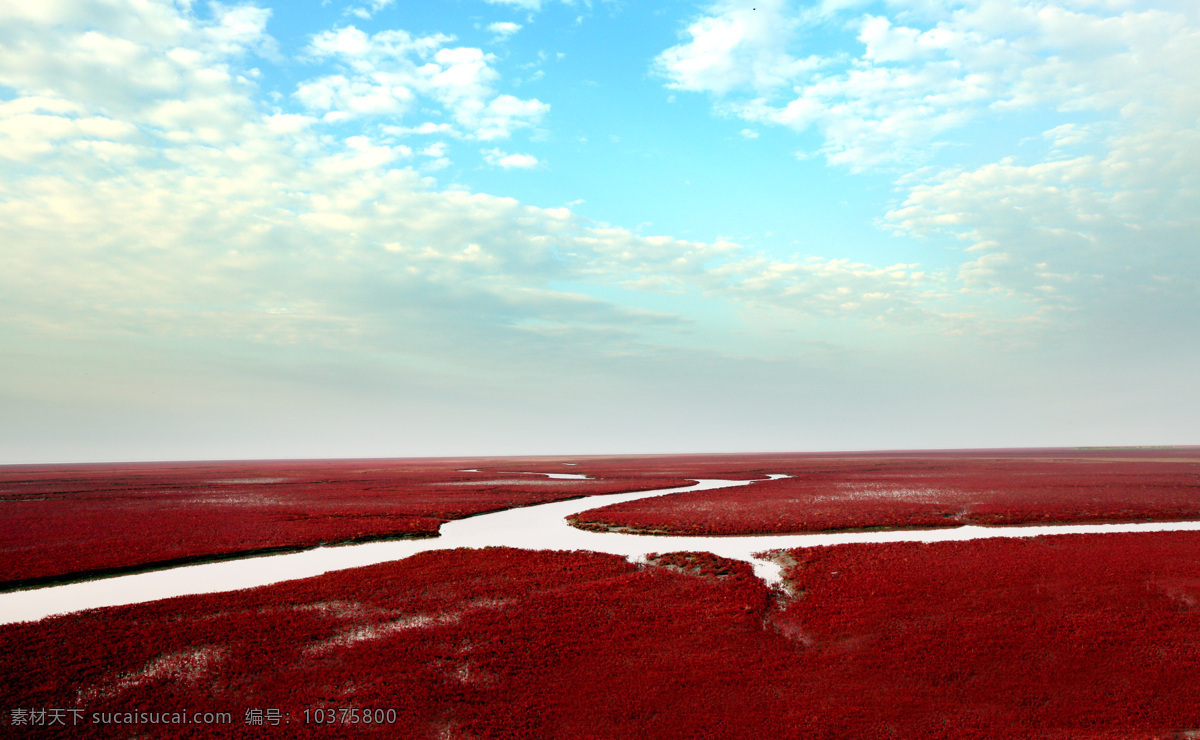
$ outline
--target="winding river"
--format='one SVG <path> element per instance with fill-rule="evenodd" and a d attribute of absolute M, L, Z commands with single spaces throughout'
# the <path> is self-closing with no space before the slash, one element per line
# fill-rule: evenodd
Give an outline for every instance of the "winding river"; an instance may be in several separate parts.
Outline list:
<path fill-rule="evenodd" d="M 637 562 L 654 552 L 703 551 L 751 563 L 757 575 L 771 586 L 780 583 L 780 565 L 754 555 L 765 551 L 834 544 L 961 540 L 994 537 L 1028 537 L 1050 534 L 1200 530 L 1200 522 L 991 527 L 966 526 L 931 530 L 901 530 L 819 534 L 732 536 L 656 536 L 590 532 L 570 527 L 565 518 L 592 508 L 683 491 L 707 490 L 748 485 L 754 482 L 700 479 L 697 486 L 603 495 L 504 510 L 447 522 L 440 527 L 440 537 L 317 548 L 300 552 L 209 563 L 0 594 L 0 624 L 28 621 L 80 610 L 137 603 L 190 594 L 214 593 L 248 588 L 406 558 L 423 551 L 498 546 L 542 550 L 585 550 L 620 555 Z M 587 476 L 570 474 L 540 474 L 559 479 L 583 479 Z"/>

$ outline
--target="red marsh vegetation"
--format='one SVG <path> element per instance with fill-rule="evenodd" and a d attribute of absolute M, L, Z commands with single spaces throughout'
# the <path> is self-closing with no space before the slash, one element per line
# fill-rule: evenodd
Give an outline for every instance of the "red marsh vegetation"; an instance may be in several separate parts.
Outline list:
<path fill-rule="evenodd" d="M 1200 533 L 1084 535 L 921 544 L 847 545 L 791 551 L 787 575 L 794 598 L 768 592 L 746 564 L 701 553 L 667 553 L 640 567 L 611 555 L 493 549 L 428 552 L 400 561 L 234 593 L 193 596 L 0 627 L 0 724 L 19 737 L 8 708 L 80 710 L 81 726 L 57 728 L 58 736 L 208 736 L 658 738 L 1167 738 L 1200 726 Z M 97 726 L 94 715 L 181 710 L 231 713 L 227 727 Z M 278 710 L 279 726 L 246 726 L 247 710 Z M 366 709 L 384 722 L 362 723 Z M 55 736 L 45 727 L 29 736 Z"/>
<path fill-rule="evenodd" d="M 278 709 L 292 721 L 276 735 L 423 737 L 648 737 L 736 735 L 737 723 L 765 721 L 769 712 L 787 709 L 766 682 L 758 706 L 739 706 L 746 693 L 727 693 L 742 655 L 769 654 L 790 662 L 785 640 L 761 627 L 771 596 L 745 563 L 729 563 L 722 578 L 685 577 L 665 568 L 640 568 L 612 555 L 489 549 L 427 552 L 402 561 L 235 593 L 188 597 L 0 627 L 0 690 L 4 707 L 84 708 L 86 714 L 187 708 L 191 711 L 233 711 L 236 722 L 229 735 L 246 736 L 245 708 Z M 395 710 L 392 721 L 377 725 L 305 722 L 305 710 L 346 708 Z M 158 727 L 155 736 L 170 736 L 178 728 Z M 685 703 L 695 705 L 671 717 Z"/>
<path fill-rule="evenodd" d="M 441 522 L 485 512 L 591 495 L 688 485 L 683 478 L 644 473 L 630 476 L 595 474 L 596 480 L 554 480 L 520 473 L 528 460 L 386 460 L 42 466 L 0 466 L 0 590 L 221 557 L 390 538 L 436 536 Z M 482 468 L 484 473 L 458 472 L 464 468 Z M 552 472 L 572 471 L 559 464 Z"/>
<path fill-rule="evenodd" d="M 1162 532 L 985 539 L 959 542 L 846 545 L 792 550 L 785 578 L 798 597 L 774 618 L 775 629 L 803 645 L 808 669 L 824 677 L 834 692 L 851 694 L 855 717 L 847 727 L 895 728 L 905 737 L 1194 737 L 1200 729 L 1200 543 L 1200 533 Z M 868 731 L 845 736 L 886 736 L 886 732 Z"/>
<path fill-rule="evenodd" d="M 1057 450 L 767 456 L 746 463 L 743 469 L 766 473 L 786 473 L 795 477 L 720 490 L 683 492 L 583 511 L 573 522 L 581 528 L 689 535 L 773 534 L 879 528 L 929 528 L 971 525 L 1001 525 L 1200 520 L 1200 449 L 1186 448 L 1166 450 Z"/>

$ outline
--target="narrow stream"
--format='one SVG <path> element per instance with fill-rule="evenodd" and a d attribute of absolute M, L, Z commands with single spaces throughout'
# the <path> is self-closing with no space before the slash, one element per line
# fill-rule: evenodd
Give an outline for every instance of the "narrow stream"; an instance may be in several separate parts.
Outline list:
<path fill-rule="evenodd" d="M 754 556 L 765 551 L 832 544 L 962 540 L 992 537 L 1029 537 L 1048 534 L 1200 530 L 1200 522 L 1070 525 L 995 528 L 971 526 L 930 530 L 905 530 L 820 534 L 732 536 L 656 536 L 590 532 L 570 527 L 565 518 L 599 506 L 674 493 L 742 486 L 754 482 L 700 479 L 697 486 L 604 495 L 499 511 L 448 522 L 440 527 L 440 537 L 318 548 L 301 552 L 211 563 L 0 594 L 0 624 L 34 620 L 80 610 L 137 603 L 190 594 L 214 593 L 249 588 L 406 558 L 423 551 L 498 546 L 540 550 L 585 550 L 621 555 L 637 563 L 653 552 L 702 551 L 751 563 L 757 575 L 771 586 L 780 583 L 780 565 Z M 579 475 L 544 474 L 552 478 L 587 478 Z"/>

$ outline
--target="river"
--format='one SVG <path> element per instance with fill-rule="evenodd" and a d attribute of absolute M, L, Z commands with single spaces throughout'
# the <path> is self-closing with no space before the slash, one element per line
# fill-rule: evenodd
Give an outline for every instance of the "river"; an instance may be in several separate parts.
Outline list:
<path fill-rule="evenodd" d="M 0 594 L 0 624 L 37 620 L 52 615 L 102 607 L 132 604 L 185 595 L 231 591 L 319 575 L 327 572 L 398 560 L 429 550 L 499 546 L 539 550 L 585 550 L 621 555 L 637 563 L 653 552 L 702 551 L 751 563 L 757 575 L 771 586 L 780 583 L 780 565 L 754 555 L 765 551 L 834 544 L 915 541 L 927 542 L 998 537 L 1027 537 L 1052 534 L 1200 530 L 1200 522 L 1183 522 L 997 527 L 967 526 L 929 530 L 902 530 L 815 534 L 734 536 L 657 536 L 590 532 L 570 527 L 565 518 L 599 506 L 686 491 L 707 490 L 748 485 L 754 482 L 701 479 L 696 486 L 595 496 L 499 511 L 447 522 L 440 527 L 440 537 L 317 548 L 295 553 L 247 558 L 175 568 Z M 543 474 L 553 479 L 584 479 L 583 475 Z"/>

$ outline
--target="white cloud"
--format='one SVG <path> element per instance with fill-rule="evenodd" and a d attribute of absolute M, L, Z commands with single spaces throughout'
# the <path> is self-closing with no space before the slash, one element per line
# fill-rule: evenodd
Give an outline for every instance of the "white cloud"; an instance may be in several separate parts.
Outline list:
<path fill-rule="evenodd" d="M 1056 151 L 1075 148 L 1094 141 L 1096 137 L 1092 127 L 1082 124 L 1068 123 L 1059 125 L 1042 132 L 1041 137 L 1051 143 L 1052 149 Z"/>
<path fill-rule="evenodd" d="M 353 26 L 347 26 L 319 33 L 311 38 L 308 48 L 309 54 L 319 59 L 334 58 L 345 63 L 357 72 L 373 73 L 381 63 L 390 60 L 404 62 L 414 55 L 423 61 L 453 40 L 452 36 L 438 33 L 417 37 L 398 29 L 388 30 L 370 35 Z"/>
<path fill-rule="evenodd" d="M 826 3 L 822 13 L 811 13 L 785 2 L 749 4 L 721 0 L 688 27 L 688 41 L 663 52 L 654 63 L 671 88 L 707 92 L 715 96 L 721 109 L 751 121 L 788 126 L 799 131 L 815 127 L 825 139 L 824 153 L 831 162 L 857 169 L 919 158 L 947 134 L 999 111 L 1027 110 L 1036 107 L 1119 115 L 1167 96 L 1195 97 L 1194 88 L 1182 72 L 1195 57 L 1198 40 L 1194 8 L 1166 10 L 1133 0 L 1111 9 L 1103 4 L 973 0 L 950 7 L 937 3 L 892 3 L 893 16 L 869 14 L 845 20 L 857 29 L 860 54 L 797 58 L 805 32 L 828 32 L 831 14 L 845 16 L 860 3 Z"/>
<path fill-rule="evenodd" d="M 484 0 L 490 4 L 507 5 L 526 10 L 535 11 L 539 11 L 542 5 L 541 0 Z"/>
<path fill-rule="evenodd" d="M 865 45 L 863 57 L 874 62 L 907 62 L 931 56 L 939 48 L 945 48 L 949 34 L 939 34 L 935 30 L 923 33 L 913 28 L 893 26 L 887 17 L 865 16 L 858 39 Z"/>
<path fill-rule="evenodd" d="M 787 51 L 799 21 L 790 15 L 785 0 L 723 0 L 687 28 L 688 41 L 665 51 L 655 59 L 655 70 L 668 79 L 668 86 L 674 89 L 710 92 L 720 95 L 735 91 L 748 90 L 762 93 L 781 87 L 812 66 L 812 62 L 793 58 Z"/>
<path fill-rule="evenodd" d="M 461 116 L 475 127 L 477 139 L 486 140 L 507 138 L 512 130 L 535 125 L 549 110 L 549 105 L 535 99 L 523 100 L 510 95 L 499 95 L 489 101 L 485 107 L 476 115 Z"/>
<path fill-rule="evenodd" d="M 1167 126 L 1111 139 L 1106 157 L 1086 156 L 1028 165 L 1008 161 L 946 175 L 912 189 L 904 205 L 887 215 L 901 230 L 914 234 L 949 233 L 963 240 L 973 258 L 962 265 L 959 273 L 965 287 L 1016 296 L 1047 311 L 1070 312 L 1069 325 L 1088 327 L 1089 334 L 1134 330 L 1144 336 L 1176 334 L 1185 328 L 1182 317 L 1194 313 L 1200 289 L 1200 267 L 1192 246 L 1200 224 L 1200 135 Z"/>
<path fill-rule="evenodd" d="M 487 25 L 487 30 L 494 34 L 494 41 L 502 41 L 517 33 L 523 26 L 519 24 L 511 22 L 495 22 Z"/>
<path fill-rule="evenodd" d="M 397 29 L 370 35 L 350 25 L 314 36 L 307 51 L 315 59 L 332 59 L 343 67 L 345 73 L 322 76 L 299 85 L 293 96 L 310 110 L 356 115 L 385 115 L 403 117 L 409 113 L 418 99 L 440 104 L 462 134 L 482 141 L 508 138 L 514 130 L 536 126 L 550 106 L 535 99 L 522 100 L 510 95 L 497 93 L 494 87 L 500 76 L 492 66 L 495 57 L 477 48 L 447 46 L 454 38 L 440 34 L 416 37 Z M 409 129 L 420 131 L 424 127 L 448 126 L 443 122 L 425 122 Z"/>
<path fill-rule="evenodd" d="M 135 138 L 138 129 L 125 122 L 102 116 L 79 115 L 84 109 L 68 101 L 51 98 L 30 97 L 0 103 L 0 158 L 26 161 L 52 152 L 65 139 L 93 146 L 102 142 L 113 144 L 115 140 Z"/>
<path fill-rule="evenodd" d="M 231 76 L 227 62 L 250 53 L 273 53 L 273 41 L 264 30 L 270 11 L 248 6 L 213 5 L 213 19 L 200 22 L 164 3 L 117 0 L 110 2 L 82 1 L 41 4 L 37 12 L 5 7 L 6 22 L 0 23 L 0 84 L 16 90 L 37 91 L 40 97 L 66 99 L 95 115 L 119 118 L 128 123 L 169 124 L 175 137 L 191 137 L 211 141 L 235 139 L 242 120 L 251 108 L 245 97 L 252 86 L 243 76 Z M 189 116 L 178 106 L 182 101 L 216 117 Z"/>
<path fill-rule="evenodd" d="M 317 121 L 313 117 L 295 114 L 287 114 L 281 113 L 268 116 L 265 121 L 268 128 L 274 133 L 283 135 L 296 134 L 312 126 Z"/>
<path fill-rule="evenodd" d="M 910 236 L 954 235 L 968 251 L 957 271 L 939 276 L 958 302 L 997 300 L 993 307 L 1028 325 L 1086 328 L 1079 336 L 1135 335 L 1134 325 L 1166 335 L 1184 330 L 1179 317 L 1199 311 L 1200 267 L 1190 246 L 1200 225 L 1200 135 L 1200 96 L 1191 73 L 1200 59 L 1200 6 L 1176 2 L 1055 0 L 857 3 L 828 1 L 814 11 L 783 3 L 765 6 L 772 15 L 769 31 L 754 26 L 743 3 L 721 1 L 688 27 L 689 40 L 660 54 L 655 64 L 669 87 L 710 93 L 718 112 L 759 124 L 813 132 L 824 141 L 818 152 L 828 163 L 859 171 L 878 167 L 895 174 L 904 202 L 886 215 L 898 232 Z M 926 290 L 881 284 L 852 293 L 904 295 L 896 310 L 986 316 L 988 311 L 956 311 Z M 806 33 L 829 33 L 840 27 L 852 29 L 851 54 L 833 53 L 804 65 L 795 64 Z M 935 153 L 952 160 L 956 145 L 970 146 L 974 139 L 998 162 L 966 167 L 923 167 Z M 766 269 L 737 289 L 763 284 L 766 275 L 794 274 L 796 267 Z M 818 307 L 827 289 L 784 290 Z M 823 286 L 820 271 L 805 276 L 805 286 Z M 855 269 L 854 276 L 879 280 L 878 273 Z"/>
<path fill-rule="evenodd" d="M 389 125 L 385 125 L 380 127 L 383 132 L 394 136 L 423 135 L 432 135 L 436 134 L 456 137 L 461 136 L 452 124 L 446 123 L 425 122 L 416 126 L 408 127 Z"/>
<path fill-rule="evenodd" d="M 394 4 L 395 0 L 372 0 L 367 5 L 355 6 L 351 6 L 345 12 L 365 20 L 368 20 L 380 11 Z"/>
<path fill-rule="evenodd" d="M 992 316 L 971 311 L 971 302 L 953 294 L 953 276 L 926 271 L 914 264 L 899 264 L 883 267 L 855 262 L 843 258 L 831 259 L 812 256 L 805 259 L 788 261 L 761 256 L 741 255 L 706 273 L 704 279 L 713 281 L 710 291 L 733 297 L 747 306 L 773 312 L 777 321 L 781 312 L 795 320 L 821 317 L 856 320 L 881 327 L 910 328 L 923 326 L 949 333 L 958 333 L 968 329 L 979 332 L 998 325 Z"/>
<path fill-rule="evenodd" d="M 529 169 L 536 168 L 540 163 L 536 157 L 528 154 L 510 154 L 497 149 L 492 149 L 483 152 L 485 160 L 488 164 L 506 169 Z"/>
<path fill-rule="evenodd" d="M 448 148 L 444 142 L 436 142 L 423 148 L 420 152 L 420 155 L 432 157 L 444 157 Z"/>
<path fill-rule="evenodd" d="M 205 28 L 204 32 L 211 41 L 214 49 L 218 53 L 234 55 L 250 50 L 266 54 L 276 53 L 276 43 L 266 32 L 266 26 L 271 14 L 271 10 L 250 5 L 229 6 L 213 1 L 210 5 L 215 20 Z"/>
<path fill-rule="evenodd" d="M 341 75 L 329 75 L 298 85 L 294 97 L 310 110 L 333 111 L 356 114 L 389 114 L 400 116 L 406 112 L 417 97 L 411 89 L 401 84 L 382 84 L 361 79 L 349 79 Z"/>

